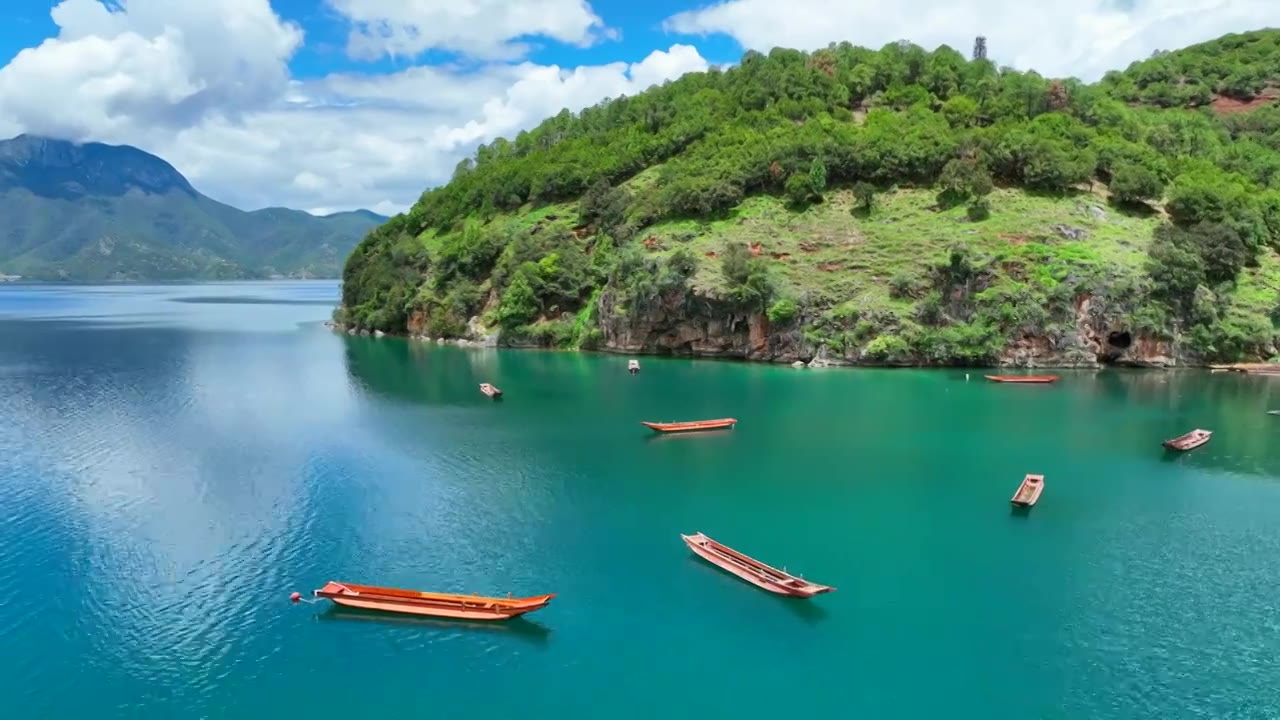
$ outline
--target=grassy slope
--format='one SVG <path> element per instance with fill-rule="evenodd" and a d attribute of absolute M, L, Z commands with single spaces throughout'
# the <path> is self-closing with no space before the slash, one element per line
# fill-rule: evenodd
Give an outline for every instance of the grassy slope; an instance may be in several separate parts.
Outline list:
<path fill-rule="evenodd" d="M 964 207 L 937 209 L 934 190 L 898 189 L 880 194 L 869 217 L 855 212 L 852 195 L 843 189 L 826 193 L 826 201 L 799 211 L 788 206 L 783 199 L 766 195 L 751 196 L 722 219 L 666 221 L 647 228 L 638 241 L 645 241 L 651 252 L 663 254 L 682 246 L 693 250 L 702 261 L 694 281 L 694 291 L 717 295 L 726 285 L 716 257 L 729 242 L 758 245 L 760 254 L 775 260 L 785 293 L 798 297 L 813 308 L 849 306 L 861 311 L 878 310 L 909 318 L 917 301 L 891 298 L 892 281 L 906 279 L 923 282 L 931 266 L 944 262 L 951 248 L 959 244 L 996 269 L 998 286 L 1025 282 L 1048 287 L 1073 275 L 1096 270 L 1120 276 L 1138 276 L 1145 272 L 1146 252 L 1160 215 L 1119 211 L 1102 196 L 1082 192 L 1065 196 L 1035 195 L 1019 189 L 998 189 L 990 196 L 992 213 L 987 220 L 975 223 L 967 220 Z M 1264 251 L 1259 268 L 1245 268 L 1233 297 L 1232 312 L 1266 317 L 1280 302 L 1280 256 Z M 574 204 L 552 204 L 496 219 L 525 231 L 535 226 L 571 228 L 577 216 Z M 1057 232 L 1058 227 L 1084 231 L 1085 237 L 1072 240 Z M 647 182 L 646 173 L 631 182 Z"/>

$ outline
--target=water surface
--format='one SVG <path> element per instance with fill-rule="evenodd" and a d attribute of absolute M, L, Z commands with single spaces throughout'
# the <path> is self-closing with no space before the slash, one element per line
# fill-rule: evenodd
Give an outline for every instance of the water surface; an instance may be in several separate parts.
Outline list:
<path fill-rule="evenodd" d="M 8 590 L 0 616 L 0 694 L 17 717 L 225 718 L 315 716 L 353 707 L 363 713 L 464 714 L 469 718 L 756 717 L 785 714 L 880 718 L 1275 718 L 1280 711 L 1280 447 L 1279 380 L 1198 373 L 1070 372 L 1055 386 L 996 386 L 959 371 L 799 370 L 757 365 L 648 358 L 633 378 L 623 357 L 446 348 L 400 340 L 338 337 L 323 329 L 337 285 L 283 282 L 111 287 L 0 285 L 0 581 Z M 330 579 L 469 593 L 560 594 L 549 608 L 498 627 L 390 619 L 286 601 Z M 839 590 L 805 603 L 769 596 L 696 560 L 677 535 L 697 530 Z M 734 431 L 687 437 L 651 437 L 638 420 L 738 417 Z M 1047 476 L 1042 502 L 1028 516 L 1010 514 L 1007 500 L 1027 471 Z M 1166 456 L 1158 443 L 1193 427 L 1216 430 L 1212 443 L 1186 456 Z M 488 380 L 505 390 L 504 401 L 488 401 L 475 386 Z"/>

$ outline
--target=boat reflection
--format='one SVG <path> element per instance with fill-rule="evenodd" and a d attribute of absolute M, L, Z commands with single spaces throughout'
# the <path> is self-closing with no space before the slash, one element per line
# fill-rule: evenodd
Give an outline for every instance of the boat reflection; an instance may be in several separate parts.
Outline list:
<path fill-rule="evenodd" d="M 433 630 L 451 630 L 486 633 L 515 638 L 540 646 L 546 646 L 551 633 L 550 628 L 537 622 L 519 617 L 499 622 L 480 622 L 439 618 L 406 616 L 356 608 L 347 608 L 335 605 L 315 617 L 322 622 L 342 621 L 355 622 L 365 622 L 382 625 Z"/>

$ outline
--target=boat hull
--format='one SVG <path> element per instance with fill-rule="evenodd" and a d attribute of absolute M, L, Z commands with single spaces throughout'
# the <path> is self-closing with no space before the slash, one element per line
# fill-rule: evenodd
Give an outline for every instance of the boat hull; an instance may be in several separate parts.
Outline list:
<path fill-rule="evenodd" d="M 1024 508 L 1028 509 L 1034 506 L 1039 500 L 1044 488 L 1044 480 L 1042 475 L 1028 475 L 1024 480 L 1010 500 L 1012 506 L 1016 508 Z"/>
<path fill-rule="evenodd" d="M 420 616 L 485 621 L 503 621 L 531 612 L 546 606 L 545 604 L 529 608 L 502 612 L 487 611 L 482 609 L 452 608 L 442 608 L 346 597 L 329 597 L 335 604 L 345 607 L 391 613 Z"/>
<path fill-rule="evenodd" d="M 1198 448 L 1209 442 L 1212 436 L 1212 431 L 1196 430 L 1179 437 L 1164 441 L 1162 444 L 1166 449 L 1177 452 L 1184 452 Z"/>
<path fill-rule="evenodd" d="M 784 596 L 800 598 L 810 598 L 816 595 L 833 591 L 834 588 L 806 582 L 801 580 L 802 586 L 789 585 L 785 583 L 771 580 L 761 572 L 753 571 L 747 566 L 706 545 L 701 541 L 710 539 L 698 534 L 693 536 L 681 535 L 687 546 L 701 558 L 723 570 L 764 590 Z M 773 568 L 758 564 L 782 576 L 786 574 Z"/>
<path fill-rule="evenodd" d="M 554 594 L 515 599 L 418 592 L 398 589 L 337 583 L 332 581 L 313 593 L 318 598 L 329 599 L 337 605 L 349 608 L 407 615 L 478 621 L 502 621 L 544 608 L 548 605 Z"/>
<path fill-rule="evenodd" d="M 710 431 L 724 429 L 732 429 L 736 424 L 736 419 L 726 418 L 716 420 L 685 422 L 665 423 L 641 422 L 641 424 L 659 433 L 686 433 Z"/>
<path fill-rule="evenodd" d="M 985 378 L 990 381 L 999 383 L 1016 384 L 1049 384 L 1059 380 L 1060 376 L 1051 375 L 1033 376 L 1006 376 L 986 375 Z"/>

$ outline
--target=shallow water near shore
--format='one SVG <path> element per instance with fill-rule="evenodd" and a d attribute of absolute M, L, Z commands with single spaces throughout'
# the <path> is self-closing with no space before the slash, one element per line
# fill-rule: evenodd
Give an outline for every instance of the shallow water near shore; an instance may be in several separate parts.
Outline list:
<path fill-rule="evenodd" d="M 0 616 L 0 689 L 15 717 L 270 718 L 341 713 L 465 714 L 468 718 L 747 717 L 794 714 L 879 718 L 1266 718 L 1280 709 L 1280 417 L 1280 378 L 1187 372 L 1066 372 L 1055 386 L 1001 386 L 962 370 L 811 369 L 643 357 L 639 376 L 626 373 L 626 357 L 552 352 L 475 350 L 333 334 L 321 326 L 338 294 L 335 282 L 150 286 L 0 286 L 0 582 L 8 590 Z M 548 608 L 500 626 L 392 617 L 287 601 L 331 579 L 441 591 L 559 595 Z M 806 602 L 770 596 L 694 558 L 678 535 L 696 531 L 838 590 Z M 728 417 L 740 420 L 732 431 L 663 438 L 638 422 Z M 1029 514 L 1011 514 L 1008 500 L 1028 471 L 1046 475 L 1044 496 Z M 1215 430 L 1211 443 L 1189 454 L 1168 455 L 1159 442 L 1196 427 Z M 478 393 L 480 381 L 505 391 L 497 403 Z"/>

